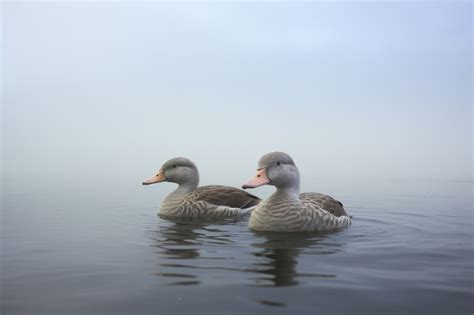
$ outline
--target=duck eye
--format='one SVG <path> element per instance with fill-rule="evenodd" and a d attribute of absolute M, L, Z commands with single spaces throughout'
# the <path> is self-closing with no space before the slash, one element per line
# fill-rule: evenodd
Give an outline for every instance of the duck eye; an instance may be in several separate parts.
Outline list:
<path fill-rule="evenodd" d="M 279 166 L 281 164 L 278 160 L 277 165 Z"/>
<path fill-rule="evenodd" d="M 176 168 L 176 165 L 171 166 L 174 168 Z"/>

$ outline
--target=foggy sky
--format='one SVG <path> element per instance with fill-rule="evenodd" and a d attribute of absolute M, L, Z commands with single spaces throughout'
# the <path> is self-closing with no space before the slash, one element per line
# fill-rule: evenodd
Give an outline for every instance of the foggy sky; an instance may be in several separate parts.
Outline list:
<path fill-rule="evenodd" d="M 303 181 L 366 181 L 373 178 L 404 178 L 430 180 L 471 180 L 472 173 L 472 3 L 467 1 L 452 3 L 435 2 L 237 3 L 64 3 L 2 3 L 3 40 L 2 45 L 2 161 L 4 181 L 39 182 L 50 177 L 82 182 L 94 177 L 100 184 L 112 181 L 140 181 L 153 173 L 169 158 L 182 155 L 193 159 L 199 166 L 203 184 L 239 185 L 253 175 L 259 156 L 276 149 L 290 153 L 301 170 Z"/>

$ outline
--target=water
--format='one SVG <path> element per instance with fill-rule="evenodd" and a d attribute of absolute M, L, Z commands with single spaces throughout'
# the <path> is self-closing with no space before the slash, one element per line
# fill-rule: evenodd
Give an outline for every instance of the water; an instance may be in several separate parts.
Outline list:
<path fill-rule="evenodd" d="M 254 314 L 303 313 L 340 314 L 344 313 L 373 314 L 389 313 L 412 314 L 471 314 L 474 310 L 474 290 L 472 192 L 472 182 L 417 183 L 395 182 L 382 187 L 378 185 L 357 187 L 357 191 L 340 189 L 338 196 L 355 219 L 350 228 L 333 233 L 321 234 L 292 234 L 254 233 L 247 229 L 247 220 L 167 220 L 157 217 L 154 210 L 168 188 L 162 186 L 147 190 L 141 187 L 100 185 L 94 187 L 66 184 L 37 185 L 34 189 L 4 184 L 2 207 L 2 314 L 184 314 Z"/>

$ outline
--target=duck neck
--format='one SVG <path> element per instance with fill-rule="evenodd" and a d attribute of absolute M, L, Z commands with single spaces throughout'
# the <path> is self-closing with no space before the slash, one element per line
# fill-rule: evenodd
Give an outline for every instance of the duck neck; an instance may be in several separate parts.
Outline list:
<path fill-rule="evenodd" d="M 177 181 L 178 187 L 173 193 L 173 194 L 178 195 L 184 195 L 195 190 L 198 187 L 199 183 L 199 174 L 196 170 L 192 170 L 190 174 L 183 179 Z"/>
<path fill-rule="evenodd" d="M 272 197 L 274 198 L 288 200 L 293 200 L 291 201 L 299 200 L 299 196 L 300 188 L 299 182 L 288 186 L 282 186 L 276 187 L 276 189 L 275 193 L 273 193 Z"/>
<path fill-rule="evenodd" d="M 165 202 L 170 203 L 174 204 L 180 202 L 185 196 L 186 195 L 194 190 L 198 187 L 198 180 L 194 181 L 188 181 L 180 183 L 178 183 L 178 185 L 177 189 L 172 192 L 167 196 Z"/>
<path fill-rule="evenodd" d="M 196 182 L 188 182 L 184 183 L 181 183 L 173 193 L 177 195 L 183 195 L 188 193 L 194 190 L 198 187 L 198 183 Z"/>
<path fill-rule="evenodd" d="M 291 169 L 287 172 L 287 176 L 279 179 L 275 182 L 276 192 L 272 196 L 280 200 L 293 201 L 299 200 L 300 184 L 300 179 L 298 170 L 295 168 Z"/>

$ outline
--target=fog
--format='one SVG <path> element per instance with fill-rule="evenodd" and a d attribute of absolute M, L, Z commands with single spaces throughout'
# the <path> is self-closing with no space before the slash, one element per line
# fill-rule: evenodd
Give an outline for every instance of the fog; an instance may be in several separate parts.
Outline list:
<path fill-rule="evenodd" d="M 53 180 L 75 190 L 110 185 L 139 188 L 140 181 L 152 174 L 170 157 L 185 156 L 195 161 L 200 169 L 202 184 L 240 185 L 254 174 L 259 156 L 274 150 L 285 151 L 293 156 L 302 174 L 302 188 L 335 189 L 340 182 L 361 185 L 376 181 L 405 179 L 429 182 L 433 180 L 456 181 L 472 180 L 472 2 L 430 2 L 406 3 L 402 2 L 210 3 L 36 3 L 2 2 L 2 185 L 22 190 L 25 184 L 40 187 Z"/>

